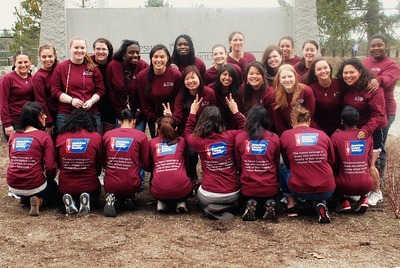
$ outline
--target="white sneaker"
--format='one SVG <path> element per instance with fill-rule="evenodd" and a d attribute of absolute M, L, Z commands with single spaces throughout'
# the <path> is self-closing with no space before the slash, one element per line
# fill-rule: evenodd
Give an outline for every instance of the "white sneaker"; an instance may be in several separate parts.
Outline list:
<path fill-rule="evenodd" d="M 176 211 L 179 213 L 187 213 L 188 211 L 188 210 L 184 201 L 182 202 L 178 202 L 176 207 Z"/>
<path fill-rule="evenodd" d="M 377 192 L 371 191 L 368 196 L 368 204 L 371 206 L 376 206 L 378 202 L 379 203 L 383 201 L 383 196 L 381 191 L 379 192 Z"/>
<path fill-rule="evenodd" d="M 158 212 L 162 213 L 167 211 L 167 207 L 166 203 L 163 202 L 158 200 L 157 203 L 157 212 Z"/>

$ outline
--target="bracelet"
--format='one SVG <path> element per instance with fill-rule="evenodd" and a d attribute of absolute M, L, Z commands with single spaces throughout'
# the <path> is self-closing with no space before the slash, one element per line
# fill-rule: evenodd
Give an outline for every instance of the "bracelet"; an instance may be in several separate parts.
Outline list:
<path fill-rule="evenodd" d="M 71 98 L 70 102 L 68 103 L 71 105 L 72 105 L 73 99 L 75 98 Z"/>

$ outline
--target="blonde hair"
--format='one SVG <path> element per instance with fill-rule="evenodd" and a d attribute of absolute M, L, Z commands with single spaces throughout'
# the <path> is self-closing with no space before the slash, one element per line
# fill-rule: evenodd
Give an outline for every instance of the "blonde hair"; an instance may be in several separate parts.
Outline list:
<path fill-rule="evenodd" d="M 96 65 L 93 61 L 89 55 L 87 51 L 84 57 L 84 63 L 86 63 L 86 66 L 88 70 L 93 70 Z M 69 47 L 71 48 L 74 41 L 84 41 L 86 48 L 88 47 L 87 44 L 87 42 L 85 38 L 78 36 L 74 36 L 70 41 Z"/>
<path fill-rule="evenodd" d="M 283 71 L 289 71 L 293 73 L 295 77 L 295 82 L 293 87 L 294 89 L 292 101 L 290 105 L 294 105 L 296 104 L 300 94 L 303 90 L 304 88 L 304 84 L 300 83 L 298 75 L 292 65 L 286 64 L 282 64 L 279 68 L 275 77 L 274 81 L 275 93 L 276 91 L 275 98 L 275 104 L 273 108 L 276 110 L 279 109 L 283 109 L 288 108 L 289 104 L 287 98 L 287 93 L 282 85 L 281 86 L 280 80 L 280 76 Z"/>

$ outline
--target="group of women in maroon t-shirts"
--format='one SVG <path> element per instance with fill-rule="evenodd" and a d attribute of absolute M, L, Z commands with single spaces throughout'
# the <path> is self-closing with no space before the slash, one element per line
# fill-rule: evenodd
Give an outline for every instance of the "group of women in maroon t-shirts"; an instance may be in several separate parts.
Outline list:
<path fill-rule="evenodd" d="M 62 200 L 67 214 L 88 212 L 100 203 L 101 185 L 98 176 L 103 173 L 105 198 L 104 215 L 114 217 L 123 209 L 136 209 L 135 194 L 143 190 L 145 183 L 144 171 L 150 172 L 150 193 L 157 201 L 157 211 L 164 212 L 174 209 L 178 212 L 187 212 L 186 201 L 196 189 L 198 204 L 208 216 L 219 219 L 232 217 L 231 211 L 242 210 L 242 219 L 250 222 L 257 218 L 276 219 L 276 201 L 280 193 L 284 194 L 285 211 L 289 217 L 296 217 L 298 204 L 309 203 L 315 208 L 321 223 L 331 222 L 326 201 L 333 196 L 339 200 L 337 210 L 341 212 L 353 211 L 363 213 L 371 205 L 375 205 L 383 199 L 380 185 L 386 162 L 385 141 L 396 113 L 394 89 L 400 74 L 398 65 L 386 56 L 387 38 L 378 33 L 369 40 L 370 56 L 361 61 L 356 58 L 343 60 L 335 78 L 329 60 L 318 57 L 318 43 L 311 39 L 303 43 L 303 57 L 295 56 L 293 39 L 288 36 L 282 37 L 277 46 L 268 46 L 259 62 L 252 53 L 244 51 L 244 35 L 236 30 L 229 35 L 229 52 L 223 44 L 216 44 L 212 49 L 213 65 L 207 69 L 203 61 L 196 56 L 191 36 L 183 34 L 176 38 L 172 55 L 166 46 L 159 44 L 151 47 L 149 64 L 141 58 L 139 41 L 124 39 L 116 52 L 108 39 L 100 38 L 93 43 L 94 54 L 89 57 L 86 40 L 77 36 L 70 41 L 70 58 L 58 63 L 55 47 L 45 44 L 38 49 L 41 67 L 32 77 L 29 54 L 21 53 L 14 57 L 13 71 L 1 78 L 1 119 L 4 133 L 9 142 L 10 163 L 6 174 L 9 191 L 30 207 L 29 215 L 39 215 L 40 206 Z M 197 175 L 198 158 L 201 163 L 202 177 Z M 151 139 L 144 133 L 147 125 Z"/>

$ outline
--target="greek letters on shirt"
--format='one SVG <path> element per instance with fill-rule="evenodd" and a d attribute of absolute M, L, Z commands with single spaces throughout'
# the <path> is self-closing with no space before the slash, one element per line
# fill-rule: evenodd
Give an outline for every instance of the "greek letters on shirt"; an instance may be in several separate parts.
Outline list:
<path fill-rule="evenodd" d="M 318 138 L 319 133 L 298 133 L 300 134 L 295 134 L 296 146 L 314 146 L 317 144 Z"/>
<path fill-rule="evenodd" d="M 299 104 L 302 104 L 306 101 L 304 99 L 300 98 L 298 99 L 297 100 L 298 105 Z"/>
<path fill-rule="evenodd" d="M 33 139 L 34 138 L 24 138 L 20 137 L 15 139 L 14 140 L 12 144 L 12 149 L 16 151 L 28 151 L 32 143 Z"/>
<path fill-rule="evenodd" d="M 207 106 L 211 103 L 208 101 L 202 101 L 201 104 L 202 107 Z"/>
<path fill-rule="evenodd" d="M 362 102 L 364 101 L 364 98 L 361 96 L 356 96 L 354 99 L 355 101 Z"/>
<path fill-rule="evenodd" d="M 92 76 L 93 74 L 93 72 L 91 71 L 87 71 L 89 70 L 83 72 L 83 76 Z"/>
<path fill-rule="evenodd" d="M 377 67 L 373 67 L 371 70 L 371 71 L 379 73 L 381 70 L 381 68 Z"/>
<path fill-rule="evenodd" d="M 206 154 L 208 159 L 218 158 L 223 157 L 226 155 L 227 151 L 227 143 L 225 142 L 222 142 L 218 143 L 212 144 L 206 147 Z"/>
<path fill-rule="evenodd" d="M 164 82 L 163 87 L 173 87 L 174 86 L 174 82 Z"/>
<path fill-rule="evenodd" d="M 366 141 L 364 140 L 353 140 L 351 141 L 345 141 L 345 150 L 346 156 L 351 156 L 364 155 L 365 153 Z"/>
<path fill-rule="evenodd" d="M 168 145 L 167 143 L 163 142 L 164 143 L 160 143 L 156 144 L 156 150 L 157 156 L 166 155 L 171 155 L 175 154 L 177 147 L 178 144 L 177 143 L 172 145 Z"/>
<path fill-rule="evenodd" d="M 264 140 L 246 140 L 246 147 L 245 153 L 249 155 L 265 155 L 266 153 L 269 142 L 270 141 Z"/>
<path fill-rule="evenodd" d="M 69 153 L 85 153 L 88 145 L 90 141 L 90 139 L 84 138 L 74 138 L 70 139 L 67 139 L 66 142 L 66 152 Z"/>
<path fill-rule="evenodd" d="M 131 147 L 132 143 L 134 139 L 132 138 L 114 137 L 111 138 L 110 146 L 111 151 L 117 151 L 124 152 L 128 152 Z"/>

